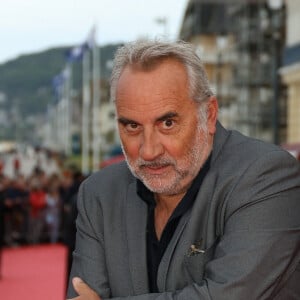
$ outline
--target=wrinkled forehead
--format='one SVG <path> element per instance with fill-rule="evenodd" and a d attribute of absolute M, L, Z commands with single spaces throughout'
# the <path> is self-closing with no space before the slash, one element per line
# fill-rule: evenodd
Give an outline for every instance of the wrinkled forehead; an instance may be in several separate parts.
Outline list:
<path fill-rule="evenodd" d="M 116 112 L 119 117 L 121 115 L 129 119 L 138 120 L 142 118 L 156 119 L 167 113 L 174 112 L 178 114 L 185 109 L 194 108 L 195 102 L 190 98 L 187 77 L 184 67 L 180 63 L 172 61 L 165 61 L 165 63 L 159 65 L 159 68 L 156 68 L 150 71 L 146 71 L 128 66 L 124 71 L 118 83 L 115 106 L 116 104 Z"/>
<path fill-rule="evenodd" d="M 180 92 L 183 90 L 188 88 L 188 75 L 184 65 L 177 60 L 171 59 L 165 59 L 145 67 L 140 65 L 132 64 L 134 65 L 127 65 L 123 70 L 118 80 L 116 88 L 116 98 L 117 98 L 126 91 L 126 92 L 131 88 L 132 92 L 136 94 L 142 90 L 144 91 L 147 90 L 153 93 L 158 92 L 162 93 L 166 91 L 170 92 L 179 93 L 178 89 L 181 89 Z"/>

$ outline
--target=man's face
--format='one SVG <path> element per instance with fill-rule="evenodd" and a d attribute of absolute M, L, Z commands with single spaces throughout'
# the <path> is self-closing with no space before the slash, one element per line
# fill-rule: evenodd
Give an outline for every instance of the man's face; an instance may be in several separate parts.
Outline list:
<path fill-rule="evenodd" d="M 213 135 L 215 128 L 217 104 L 208 105 L 208 120 L 205 129 L 200 129 L 198 113 L 199 104 L 195 103 L 190 97 L 188 80 L 185 68 L 181 63 L 174 59 L 167 59 L 150 71 L 146 71 L 133 67 L 127 66 L 122 73 L 117 86 L 116 101 L 116 108 L 120 138 L 128 164 L 133 174 L 141 180 L 152 191 L 159 194 L 173 195 L 185 192 L 199 171 L 208 156 L 211 149 Z M 215 113 L 211 113 L 211 109 L 215 109 Z"/>

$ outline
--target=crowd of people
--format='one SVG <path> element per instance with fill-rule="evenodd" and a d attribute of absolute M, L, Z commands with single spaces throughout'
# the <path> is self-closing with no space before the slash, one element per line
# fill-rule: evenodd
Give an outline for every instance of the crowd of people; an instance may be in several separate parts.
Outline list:
<path fill-rule="evenodd" d="M 84 177 L 78 169 L 68 168 L 69 169 L 57 168 L 56 172 L 47 173 L 41 166 L 37 164 L 29 176 L 19 172 L 20 167 L 16 168 L 13 176 L 9 176 L 3 172 L 0 172 L 0 237 L 0 245 L 3 247 L 12 247 L 20 245 L 62 242 L 68 244 L 73 244 L 74 236 L 73 230 L 75 217 L 74 212 L 77 193 L 80 184 Z M 22 162 L 20 160 L 18 167 Z"/>
<path fill-rule="evenodd" d="M 77 213 L 76 202 L 77 193 L 81 182 L 84 178 L 81 172 L 74 168 L 63 169 L 59 167 L 56 172 L 47 173 L 44 169 L 37 165 L 29 176 L 27 176 L 18 171 L 20 168 L 15 169 L 15 176 L 9 176 L 3 172 L 0 172 L 0 278 L 1 276 L 1 248 L 15 247 L 25 245 L 33 245 L 43 243 L 62 243 L 68 248 L 67 269 L 68 275 L 72 258 L 72 254 L 75 244 L 75 236 L 76 232 L 75 221 Z"/>
<path fill-rule="evenodd" d="M 42 242 L 48 242 L 55 243 L 63 239 L 65 234 L 67 234 L 66 222 L 69 217 L 73 199 L 76 195 L 79 183 L 82 178 L 80 173 L 74 173 L 70 172 L 62 175 L 58 174 L 54 174 L 48 177 L 42 170 L 36 169 L 33 175 L 27 178 L 19 174 L 16 178 L 10 178 L 4 175 L 0 175 L 0 194 L 3 218 L 2 217 L 3 239 L 2 244 L 6 246 L 13 246 L 21 244 L 36 244 Z"/>

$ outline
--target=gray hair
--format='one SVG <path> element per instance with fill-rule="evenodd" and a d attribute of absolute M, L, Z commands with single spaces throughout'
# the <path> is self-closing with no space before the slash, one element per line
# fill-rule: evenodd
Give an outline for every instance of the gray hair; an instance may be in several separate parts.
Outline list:
<path fill-rule="evenodd" d="M 158 63 L 165 58 L 174 58 L 180 61 L 186 68 L 188 76 L 190 88 L 190 95 L 193 100 L 200 103 L 214 95 L 210 87 L 206 72 L 204 68 L 201 60 L 196 53 L 194 47 L 190 44 L 182 41 L 170 42 L 146 40 L 139 40 L 137 41 L 128 43 L 118 49 L 115 56 L 114 65 L 112 72 L 110 84 L 111 88 L 110 89 L 111 99 L 114 103 L 116 95 L 117 84 L 122 72 L 127 65 L 137 65 L 143 68 L 147 69 L 156 63 Z"/>

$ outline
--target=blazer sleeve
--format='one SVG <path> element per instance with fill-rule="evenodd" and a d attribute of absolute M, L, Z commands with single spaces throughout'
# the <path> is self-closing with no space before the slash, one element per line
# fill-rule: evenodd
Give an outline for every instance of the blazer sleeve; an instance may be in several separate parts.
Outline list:
<path fill-rule="evenodd" d="M 205 266 L 204 280 L 200 283 L 191 284 L 180 290 L 154 294 L 147 294 L 135 296 L 109 298 L 119 300 L 125 299 L 130 300 L 187 300 L 240 300 L 249 299 L 253 300 L 272 299 L 280 300 L 287 299 L 300 299 L 299 281 L 295 280 L 293 287 L 299 290 L 285 295 L 281 293 L 290 278 L 296 274 L 296 269 L 299 265 L 300 257 L 300 179 L 299 164 L 291 157 L 283 151 L 278 150 L 267 153 L 258 159 L 249 162 L 248 166 L 226 193 L 220 215 L 222 232 L 213 257 Z"/>
<path fill-rule="evenodd" d="M 86 187 L 86 182 L 83 182 L 79 190 L 77 203 L 78 211 L 78 215 L 76 221 L 76 226 L 77 230 L 75 251 L 73 253 L 73 259 L 67 294 L 68 298 L 72 298 L 77 296 L 77 294 L 73 288 L 71 281 L 72 278 L 76 276 L 83 278 L 89 286 L 95 290 L 100 295 L 104 298 L 110 296 L 110 291 L 105 259 L 103 232 L 103 221 L 101 203 L 96 198 L 100 196 L 95 194 L 95 191 Z"/>

